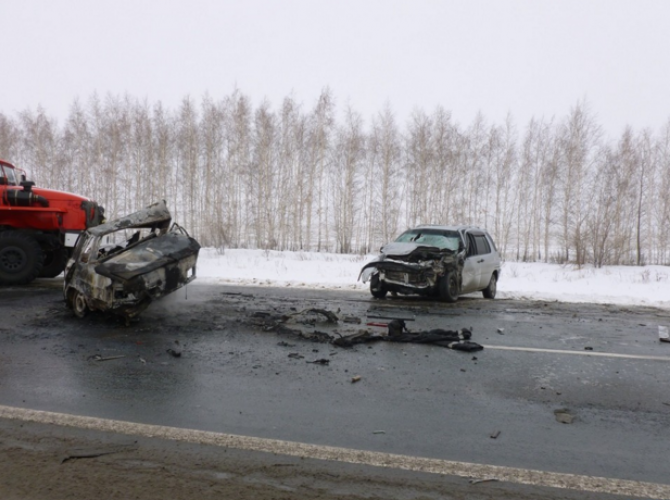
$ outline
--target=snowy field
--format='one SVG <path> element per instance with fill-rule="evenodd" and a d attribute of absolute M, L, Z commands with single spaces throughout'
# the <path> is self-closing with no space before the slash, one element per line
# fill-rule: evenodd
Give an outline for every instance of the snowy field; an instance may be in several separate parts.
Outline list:
<path fill-rule="evenodd" d="M 498 298 L 571 302 L 607 303 L 623 305 L 639 305 L 670 308 L 670 266 L 611 266 L 598 269 L 591 267 L 578 268 L 572 265 L 506 262 L 503 266 L 497 294 Z M 367 290 L 367 285 L 357 281 L 361 266 L 376 256 L 372 255 L 364 256 L 309 252 L 287 252 L 231 249 L 222 251 L 204 247 L 200 253 L 197 270 L 198 282 L 247 285 L 359 290 Z"/>

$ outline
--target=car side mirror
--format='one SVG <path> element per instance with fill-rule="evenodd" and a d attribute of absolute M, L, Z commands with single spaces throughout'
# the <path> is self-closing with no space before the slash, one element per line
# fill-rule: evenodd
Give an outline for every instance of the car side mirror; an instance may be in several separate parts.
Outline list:
<path fill-rule="evenodd" d="M 465 246 L 463 242 L 461 242 L 463 241 L 459 242 L 459 246 L 458 249 L 459 253 L 463 251 L 464 249 L 465 251 Z"/>

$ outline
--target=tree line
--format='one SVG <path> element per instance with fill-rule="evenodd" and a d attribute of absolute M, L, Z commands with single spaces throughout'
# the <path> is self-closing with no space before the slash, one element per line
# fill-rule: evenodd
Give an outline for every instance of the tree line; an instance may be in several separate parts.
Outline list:
<path fill-rule="evenodd" d="M 503 123 L 489 123 L 480 113 L 466 126 L 455 122 L 449 111 L 440 106 L 430 113 L 418 109 L 401 125 L 388 105 L 366 123 L 353 108 L 338 109 L 331 91 L 326 88 L 310 108 L 287 96 L 276 110 L 267 100 L 254 107 L 249 98 L 237 90 L 221 100 L 184 98 L 176 110 L 127 96 L 93 96 L 84 104 L 75 99 L 63 124 L 48 115 L 44 109 L 28 110 L 10 116 L 0 113 L 0 156 L 28 171 L 39 186 L 77 193 L 95 199 L 104 207 L 109 220 L 165 198 L 175 219 L 205 246 L 361 253 L 373 252 L 405 229 L 418 224 L 472 224 L 489 229 L 505 259 L 601 265 L 670 264 L 670 122 L 659 131 L 625 129 L 619 138 L 606 138 L 586 102 L 578 102 L 563 118 L 533 119 L 519 128 L 510 114 Z"/>

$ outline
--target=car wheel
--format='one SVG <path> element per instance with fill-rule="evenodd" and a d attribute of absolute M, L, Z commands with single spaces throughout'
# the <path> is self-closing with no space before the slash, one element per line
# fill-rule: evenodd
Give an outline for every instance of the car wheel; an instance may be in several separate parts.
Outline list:
<path fill-rule="evenodd" d="M 89 310 L 84 295 L 76 290 L 72 292 L 72 297 L 71 302 L 73 311 L 75 315 L 80 318 L 84 318 L 87 314 Z"/>
<path fill-rule="evenodd" d="M 494 272 L 490 279 L 488 286 L 482 291 L 484 298 L 490 299 L 494 299 L 496 294 L 497 288 L 497 276 Z"/>
<path fill-rule="evenodd" d="M 381 299 L 385 298 L 387 291 L 380 281 L 378 273 L 371 277 L 370 282 L 370 292 L 374 298 Z"/>
<path fill-rule="evenodd" d="M 449 302 L 456 302 L 458 298 L 459 289 L 455 274 L 451 272 L 447 272 L 441 279 L 439 283 L 439 296 L 442 301 Z"/>

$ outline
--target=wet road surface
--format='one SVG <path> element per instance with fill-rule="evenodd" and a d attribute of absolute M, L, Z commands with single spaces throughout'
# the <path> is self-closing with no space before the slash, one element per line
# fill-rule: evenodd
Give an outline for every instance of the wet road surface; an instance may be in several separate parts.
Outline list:
<path fill-rule="evenodd" d="M 158 425 L 406 455 L 666 484 L 670 430 L 670 344 L 658 343 L 657 325 L 670 323 L 670 312 L 658 309 L 495 300 L 467 297 L 452 305 L 418 299 L 373 301 L 367 293 L 283 288 L 239 287 L 194 284 L 153 305 L 130 326 L 115 318 L 95 313 L 80 321 L 64 308 L 58 280 L 39 280 L 27 287 L 1 289 L 0 405 Z M 430 345 L 378 343 L 346 349 L 264 329 L 256 320 L 265 315 L 297 313 L 309 308 L 327 309 L 352 322 L 340 321 L 335 325 L 297 314 L 291 325 L 301 331 L 348 335 L 363 330 L 383 332 L 383 328 L 365 325 L 392 316 L 405 317 L 410 330 L 473 328 L 472 340 L 485 346 L 483 352 L 467 353 Z M 555 412 L 562 411 L 572 423 L 560 423 Z"/>

